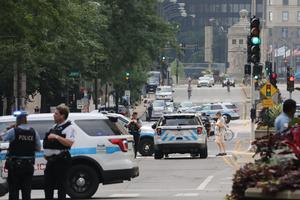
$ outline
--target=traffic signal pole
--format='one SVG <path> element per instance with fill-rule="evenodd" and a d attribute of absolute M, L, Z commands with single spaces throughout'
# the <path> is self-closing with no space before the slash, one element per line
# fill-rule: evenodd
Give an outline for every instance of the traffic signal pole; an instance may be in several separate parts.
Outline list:
<path fill-rule="evenodd" d="M 254 92 L 255 94 L 254 85 L 254 79 L 253 75 L 254 69 L 254 64 L 255 63 L 251 62 L 251 109 L 255 109 L 256 106 L 255 105 Z M 249 151 L 253 150 L 252 147 L 252 142 L 254 141 L 255 137 L 254 129 L 255 127 L 255 120 L 253 119 L 251 119 L 251 127 L 250 140 Z M 252 0 L 252 16 L 256 16 L 256 0 Z M 250 22 L 251 24 L 251 19 Z M 251 33 L 251 30 L 250 31 Z"/>

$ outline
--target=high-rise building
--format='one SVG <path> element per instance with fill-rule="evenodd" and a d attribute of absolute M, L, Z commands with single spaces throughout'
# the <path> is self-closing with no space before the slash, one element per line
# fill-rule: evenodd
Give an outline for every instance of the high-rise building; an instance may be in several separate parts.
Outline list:
<path fill-rule="evenodd" d="M 275 70 L 280 74 L 284 75 L 286 71 L 286 65 L 285 60 L 287 61 L 287 65 L 291 66 L 294 70 L 300 70 L 300 0 L 266 0 L 266 9 L 264 29 L 264 41 L 265 39 L 264 47 L 265 51 L 261 53 L 269 60 L 271 60 L 274 62 Z"/>
<path fill-rule="evenodd" d="M 213 62 L 227 62 L 227 36 L 228 28 L 240 21 L 240 11 L 244 9 L 249 11 L 249 16 L 251 16 L 252 0 L 177 0 L 180 2 L 185 3 L 185 8 L 188 14 L 189 13 L 195 14 L 196 18 L 185 18 L 182 23 L 181 29 L 180 40 L 186 40 L 188 43 L 197 41 L 189 41 L 188 37 L 191 35 L 198 37 L 195 39 L 204 47 L 204 27 L 211 24 L 214 28 L 213 57 Z M 256 0 L 257 8 L 256 16 L 262 17 L 264 9 L 263 0 Z M 189 32 L 193 32 L 193 34 L 188 34 Z"/>

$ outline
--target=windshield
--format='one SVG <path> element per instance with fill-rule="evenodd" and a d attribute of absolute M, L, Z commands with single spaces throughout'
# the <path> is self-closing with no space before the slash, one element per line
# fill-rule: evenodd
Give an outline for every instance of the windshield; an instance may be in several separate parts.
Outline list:
<path fill-rule="evenodd" d="M 183 102 L 182 104 L 181 102 L 181 107 L 192 107 L 193 105 L 193 103 L 191 102 Z"/>
<path fill-rule="evenodd" d="M 164 107 L 165 106 L 165 102 L 163 101 L 154 101 L 153 104 L 154 107 Z"/>
<path fill-rule="evenodd" d="M 200 124 L 198 120 L 195 116 L 165 116 L 160 122 L 159 126 L 179 126 L 196 125 L 200 125 Z"/>

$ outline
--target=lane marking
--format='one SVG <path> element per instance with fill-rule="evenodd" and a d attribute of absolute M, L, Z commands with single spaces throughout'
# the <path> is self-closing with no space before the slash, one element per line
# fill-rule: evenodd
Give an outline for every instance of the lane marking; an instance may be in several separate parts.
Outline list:
<path fill-rule="evenodd" d="M 195 197 L 200 195 L 197 193 L 179 193 L 173 196 L 178 197 Z"/>
<path fill-rule="evenodd" d="M 214 177 L 215 176 L 209 176 L 198 186 L 197 190 L 204 190 L 206 187 L 211 181 Z"/>
<path fill-rule="evenodd" d="M 141 195 L 139 194 L 135 194 L 131 193 L 133 194 L 113 194 L 108 197 L 113 198 L 129 198 L 138 197 Z"/>

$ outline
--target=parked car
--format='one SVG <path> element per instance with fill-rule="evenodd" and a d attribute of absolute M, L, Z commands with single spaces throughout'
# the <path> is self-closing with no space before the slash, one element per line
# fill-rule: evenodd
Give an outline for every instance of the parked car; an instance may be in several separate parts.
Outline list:
<path fill-rule="evenodd" d="M 153 103 L 153 107 L 151 119 L 149 115 L 148 116 L 148 112 L 146 109 L 146 118 L 150 120 L 155 120 L 159 119 L 162 115 L 163 113 L 167 112 L 167 106 L 165 100 L 154 100 Z"/>
<path fill-rule="evenodd" d="M 191 109 L 189 108 L 193 107 L 193 103 L 190 101 L 183 101 L 185 102 L 181 102 L 178 107 L 177 112 L 180 113 L 186 112 L 186 110 Z"/>
<path fill-rule="evenodd" d="M 228 123 L 232 120 L 235 120 L 240 118 L 239 112 L 233 109 L 229 109 L 224 105 L 226 104 L 220 103 L 213 103 L 211 104 L 206 104 L 202 105 L 201 109 L 198 109 L 200 110 L 196 112 L 199 113 L 205 113 L 212 118 L 216 118 L 216 113 L 220 111 L 222 115 L 225 119 L 226 123 Z"/>
<path fill-rule="evenodd" d="M 228 86 L 227 85 L 228 80 L 230 85 L 231 86 L 235 87 L 235 80 L 232 78 L 227 78 L 225 79 L 224 79 L 222 83 L 222 87 Z"/>
<path fill-rule="evenodd" d="M 147 82 L 145 88 L 146 86 L 146 93 L 150 93 L 151 92 L 155 93 L 156 89 L 160 84 L 160 72 L 158 71 L 150 71 L 147 73 L 148 77 Z"/>
<path fill-rule="evenodd" d="M 118 105 L 118 114 L 121 114 L 125 116 L 129 116 L 130 114 L 129 108 L 123 105 Z M 102 107 L 101 105 L 98 109 L 99 112 L 104 111 L 111 113 L 115 113 L 116 109 L 116 107 L 115 106 L 107 107 L 106 107 L 102 105 Z"/>
<path fill-rule="evenodd" d="M 208 154 L 207 147 L 207 135 L 206 130 L 198 114 L 188 114 L 176 113 L 174 114 L 165 114 L 160 118 L 158 122 L 153 125 L 154 130 L 155 128 L 154 145 L 154 159 L 162 159 L 166 155 L 174 153 L 190 153 L 194 157 L 200 154 L 200 158 L 207 158 Z"/>
<path fill-rule="evenodd" d="M 208 87 L 212 87 L 213 85 L 213 84 L 212 80 L 208 77 L 199 77 L 197 85 L 197 87 L 205 87 L 203 86 Z"/>
<path fill-rule="evenodd" d="M 211 83 L 212 83 L 213 87 L 215 84 L 215 80 L 212 74 L 207 74 L 205 75 L 204 76 L 204 77 L 208 77 L 209 78 Z"/>
<path fill-rule="evenodd" d="M 160 86 L 158 87 L 157 87 L 155 95 L 155 98 L 158 100 L 166 100 L 173 101 L 173 90 L 171 86 Z"/>
<path fill-rule="evenodd" d="M 73 125 L 76 132 L 75 141 L 70 151 L 72 158 L 72 166 L 67 174 L 66 185 L 67 194 L 73 199 L 90 199 L 96 192 L 100 183 L 104 184 L 121 183 L 126 180 L 129 181 L 139 175 L 139 170 L 136 159 L 134 158 L 133 137 L 127 134 L 122 134 L 120 130 L 116 125 L 114 121 L 103 115 L 98 113 L 94 114 L 90 113 L 70 113 L 68 119 Z M 54 125 L 53 114 L 48 113 L 46 114 L 30 114 L 28 117 L 28 124 L 38 132 L 41 138 L 45 138 L 45 133 Z M 46 162 L 43 152 L 36 153 L 35 168 L 32 184 L 32 189 L 44 189 L 43 179 Z M 2 131 L 7 127 L 15 123 L 15 117 L 11 116 L 0 117 L 0 130 Z M 1 170 L 1 178 L 7 178 L 7 170 Z M 0 148 L 7 149 L 9 145 L 8 143 L 1 143 Z M 6 149 L 0 155 L 1 160 L 5 161 Z"/>

